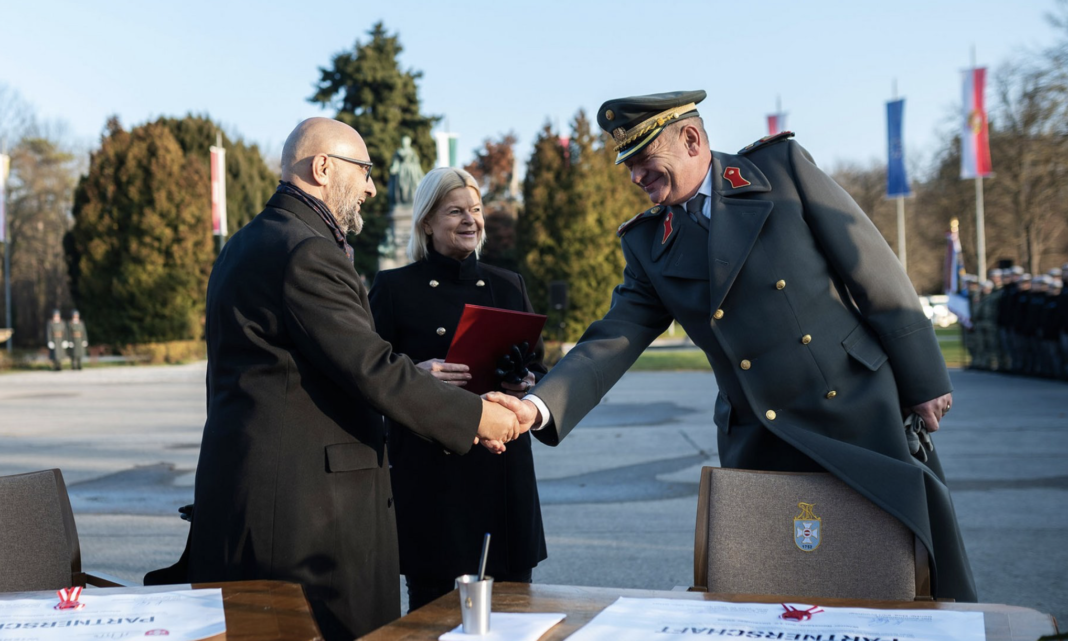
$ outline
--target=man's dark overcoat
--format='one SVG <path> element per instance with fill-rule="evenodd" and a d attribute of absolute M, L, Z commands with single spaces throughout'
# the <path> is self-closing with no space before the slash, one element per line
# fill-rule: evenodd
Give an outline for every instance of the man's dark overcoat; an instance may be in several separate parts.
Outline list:
<path fill-rule="evenodd" d="M 884 238 L 848 194 L 814 164 L 807 152 L 794 141 L 778 140 L 738 155 L 713 153 L 711 215 L 706 227 L 691 219 L 681 207 L 653 207 L 628 225 L 622 243 L 627 265 L 609 312 L 587 330 L 580 342 L 532 391 L 545 402 L 555 423 L 535 435 L 555 445 L 591 409 L 674 318 L 709 358 L 720 390 L 714 411 L 722 466 L 779 471 L 826 469 L 906 524 L 930 551 L 935 595 L 969 602 L 977 599 L 953 506 L 936 453 L 924 464 L 909 454 L 899 408 L 915 405 L 952 391 L 931 322 L 923 315 L 916 292 Z"/>
<path fill-rule="evenodd" d="M 497 455 L 479 447 L 460 458 L 392 421 L 387 421 L 399 538 L 401 572 L 406 575 L 447 580 L 476 571 L 484 532 L 493 534 L 486 574 L 497 577 L 527 572 L 547 556 L 529 433 L 508 444 L 505 454 Z M 401 268 L 378 273 L 369 295 L 378 332 L 399 352 L 417 362 L 446 357 L 465 304 L 528 312 L 533 312 L 520 274 L 481 263 L 473 254 L 461 262 L 432 251 L 427 258 Z M 544 374 L 539 341 L 537 362 L 529 366 L 537 378 Z"/>
<path fill-rule="evenodd" d="M 321 217 L 289 195 L 275 194 L 263 212 L 228 241 L 215 264 L 208 286 L 206 329 L 208 353 L 207 395 L 208 413 L 197 471 L 189 561 L 190 581 L 281 579 L 302 583 L 326 639 L 353 639 L 399 617 L 397 542 L 382 413 L 461 455 L 471 449 L 481 414 L 480 398 L 440 382 L 398 354 L 376 334 L 364 285 Z"/>

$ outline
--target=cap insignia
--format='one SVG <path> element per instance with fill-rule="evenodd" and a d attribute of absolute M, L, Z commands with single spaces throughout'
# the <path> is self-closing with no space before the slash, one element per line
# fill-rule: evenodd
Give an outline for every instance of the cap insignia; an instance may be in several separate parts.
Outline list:
<path fill-rule="evenodd" d="M 614 119 L 614 113 L 611 109 L 607 109 L 605 113 L 605 118 L 610 121 Z"/>
<path fill-rule="evenodd" d="M 616 141 L 617 145 L 622 145 L 626 137 L 626 131 L 622 126 L 613 130 L 612 133 L 613 139 Z"/>

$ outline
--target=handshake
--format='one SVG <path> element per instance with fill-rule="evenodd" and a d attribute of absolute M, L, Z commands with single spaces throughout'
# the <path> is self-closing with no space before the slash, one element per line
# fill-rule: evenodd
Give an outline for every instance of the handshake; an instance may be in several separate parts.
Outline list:
<path fill-rule="evenodd" d="M 499 454 L 505 451 L 505 443 L 515 439 L 541 422 L 541 416 L 534 404 L 511 395 L 500 392 L 490 392 L 482 396 L 482 413 L 475 442 L 482 445 L 490 451 Z"/>

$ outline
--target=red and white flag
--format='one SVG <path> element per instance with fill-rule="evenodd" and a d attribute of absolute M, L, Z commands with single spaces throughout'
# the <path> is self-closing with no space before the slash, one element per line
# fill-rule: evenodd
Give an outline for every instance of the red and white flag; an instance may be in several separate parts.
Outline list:
<path fill-rule="evenodd" d="M 212 219 L 214 235 L 227 236 L 226 190 L 225 181 L 225 148 L 213 145 L 210 149 Z"/>
<path fill-rule="evenodd" d="M 786 113 L 777 113 L 767 115 L 768 135 L 775 135 L 786 129 Z"/>
<path fill-rule="evenodd" d="M 966 179 L 989 176 L 992 172 L 989 146 L 988 125 L 984 97 L 986 68 L 973 68 L 963 72 L 964 76 L 962 101 L 963 107 L 962 135 L 961 178 Z"/>

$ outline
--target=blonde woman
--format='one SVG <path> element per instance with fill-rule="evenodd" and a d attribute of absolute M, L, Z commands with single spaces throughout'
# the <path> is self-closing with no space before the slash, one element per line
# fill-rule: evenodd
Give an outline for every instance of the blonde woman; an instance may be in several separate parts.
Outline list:
<path fill-rule="evenodd" d="M 454 578 L 477 568 L 483 533 L 493 534 L 487 573 L 498 581 L 530 582 L 533 567 L 547 557 L 529 434 L 507 444 L 507 451 L 498 456 L 481 447 L 463 456 L 450 455 L 437 445 L 418 436 L 401 425 L 390 422 L 388 443 L 399 540 L 401 573 L 406 577 L 411 611 L 454 589 Z M 463 387 L 470 377 L 466 364 L 443 362 L 465 304 L 533 312 L 521 275 L 479 262 L 478 256 L 485 239 L 483 205 L 477 183 L 465 170 L 440 167 L 429 172 L 418 185 L 413 202 L 413 228 L 408 250 L 412 265 L 379 273 L 369 294 L 377 332 L 399 351 L 446 383 Z M 502 383 L 503 390 L 521 397 L 546 370 L 541 362 L 542 347 L 540 339 L 528 378 L 517 384 Z"/>

